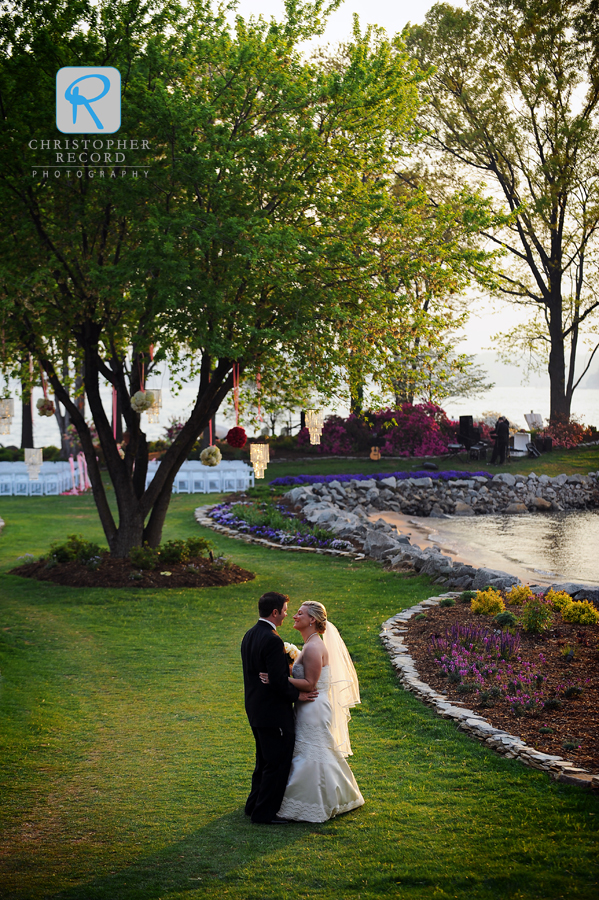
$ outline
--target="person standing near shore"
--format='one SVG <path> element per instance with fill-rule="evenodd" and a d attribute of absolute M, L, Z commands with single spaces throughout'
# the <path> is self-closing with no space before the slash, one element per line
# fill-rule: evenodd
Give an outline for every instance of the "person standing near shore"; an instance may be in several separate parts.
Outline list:
<path fill-rule="evenodd" d="M 494 431 L 491 435 L 495 440 L 494 447 L 491 459 L 491 464 L 496 464 L 498 456 L 499 458 L 499 464 L 504 464 L 509 443 L 509 425 L 508 421 L 504 416 L 500 416 L 496 423 Z"/>

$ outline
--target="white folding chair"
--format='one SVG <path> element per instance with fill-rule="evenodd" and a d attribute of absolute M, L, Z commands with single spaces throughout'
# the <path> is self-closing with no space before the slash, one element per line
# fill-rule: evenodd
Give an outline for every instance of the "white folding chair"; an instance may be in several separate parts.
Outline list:
<path fill-rule="evenodd" d="M 12 495 L 13 491 L 13 476 L 9 474 L 0 474 L 0 495 L 7 496 Z"/>
<path fill-rule="evenodd" d="M 36 481 L 34 480 L 29 481 L 29 496 L 43 496 L 44 492 L 44 482 L 41 476 Z"/>
<path fill-rule="evenodd" d="M 180 470 L 175 478 L 176 490 L 177 493 L 190 493 L 190 477 L 189 473 L 184 471 Z"/>
<path fill-rule="evenodd" d="M 221 478 L 222 490 L 225 491 L 236 491 L 236 469 L 229 469 L 222 472 Z"/>
<path fill-rule="evenodd" d="M 204 472 L 195 470 L 191 470 L 190 477 L 192 484 L 192 493 L 206 493 L 206 476 Z"/>
<path fill-rule="evenodd" d="M 14 477 L 13 484 L 13 495 L 18 496 L 29 496 L 29 478 L 27 474 L 16 473 Z"/>
<path fill-rule="evenodd" d="M 206 476 L 207 486 L 206 488 L 207 492 L 222 492 L 222 473 L 214 469 L 216 468 L 209 468 Z"/>
<path fill-rule="evenodd" d="M 42 479 L 43 489 L 44 495 L 58 495 L 60 492 L 60 481 L 58 473 L 46 474 Z"/>

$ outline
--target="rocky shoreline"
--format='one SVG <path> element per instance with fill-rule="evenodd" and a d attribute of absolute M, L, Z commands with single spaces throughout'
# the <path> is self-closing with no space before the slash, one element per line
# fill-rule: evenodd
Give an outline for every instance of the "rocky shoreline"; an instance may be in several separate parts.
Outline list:
<path fill-rule="evenodd" d="M 392 568 L 414 568 L 417 572 L 431 576 L 436 583 L 449 590 L 480 589 L 489 585 L 506 590 L 520 580 L 507 572 L 455 562 L 446 554 L 434 547 L 423 549 L 411 545 L 409 537 L 398 533 L 397 528 L 380 519 L 374 523 L 370 518 L 378 512 L 387 511 L 443 519 L 451 515 L 468 516 L 496 513 L 511 515 L 534 512 L 599 508 L 599 472 L 587 475 L 529 476 L 501 473 L 491 478 L 482 475 L 447 481 L 425 477 L 399 480 L 394 477 L 301 485 L 287 492 L 285 496 L 295 509 L 310 523 L 326 529 L 338 537 L 351 540 L 361 546 L 364 554 L 384 562 Z M 599 605 L 599 587 L 580 583 L 558 582 L 553 589 L 565 590 L 577 599 L 588 599 Z M 530 586 L 543 592 L 548 586 Z"/>

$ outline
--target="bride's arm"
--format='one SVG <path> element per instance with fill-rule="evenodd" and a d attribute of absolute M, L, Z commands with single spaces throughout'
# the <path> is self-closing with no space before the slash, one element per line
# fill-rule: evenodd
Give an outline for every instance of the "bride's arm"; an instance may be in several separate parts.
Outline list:
<path fill-rule="evenodd" d="M 313 647 L 306 647 L 303 652 L 302 661 L 304 668 L 304 673 L 305 677 L 303 679 L 290 677 L 289 680 L 298 690 L 308 692 L 314 691 L 321 674 L 322 668 L 322 649 L 317 645 Z"/>

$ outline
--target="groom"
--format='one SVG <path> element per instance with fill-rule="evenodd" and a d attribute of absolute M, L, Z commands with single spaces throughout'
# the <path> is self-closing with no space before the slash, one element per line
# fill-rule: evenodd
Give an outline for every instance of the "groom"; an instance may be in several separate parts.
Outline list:
<path fill-rule="evenodd" d="M 289 598 L 285 595 L 268 591 L 258 601 L 259 620 L 244 636 L 241 647 L 245 694 L 245 708 L 256 743 L 256 763 L 250 793 L 244 810 L 254 824 L 287 824 L 287 820 L 277 816 L 284 795 L 294 749 L 295 733 L 293 701 L 313 701 L 318 692 L 301 692 L 288 681 L 289 670 L 283 642 L 276 630 L 286 617 Z M 263 684 L 259 677 L 259 672 L 268 672 L 270 684 Z"/>

